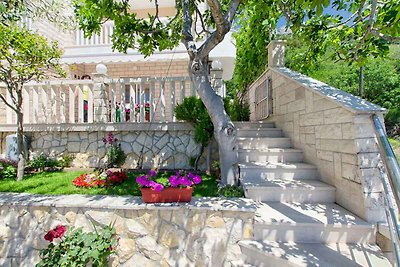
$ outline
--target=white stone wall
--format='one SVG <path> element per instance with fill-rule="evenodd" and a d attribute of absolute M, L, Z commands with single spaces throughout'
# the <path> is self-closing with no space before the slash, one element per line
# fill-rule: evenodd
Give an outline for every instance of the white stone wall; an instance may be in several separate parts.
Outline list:
<path fill-rule="evenodd" d="M 287 69 L 271 69 L 264 74 L 272 78 L 273 94 L 273 115 L 268 119 L 276 122 L 277 127 L 281 128 L 286 136 L 291 138 L 294 146 L 304 151 L 305 161 L 317 166 L 320 174 L 321 180 L 336 187 L 336 202 L 361 217 L 369 221 L 385 221 L 382 188 L 378 166 L 380 161 L 379 150 L 371 118 L 371 113 L 383 111 L 379 107 L 317 81 L 298 74 Z M 254 112 L 254 88 L 258 85 L 255 83 L 251 88 L 248 95 L 252 114 L 251 119 L 256 120 Z"/>
<path fill-rule="evenodd" d="M 254 205 L 251 200 L 243 199 L 232 200 L 213 198 L 194 199 L 188 204 L 171 204 L 149 205 L 143 204 L 140 197 L 84 196 L 80 195 L 60 196 L 44 196 L 24 194 L 0 194 L 0 266 L 11 266 L 30 267 L 35 265 L 39 260 L 39 250 L 45 248 L 49 243 L 43 239 L 46 232 L 60 224 L 78 227 L 83 227 L 83 231 L 93 231 L 93 224 L 97 226 L 105 226 L 115 221 L 114 225 L 119 238 L 117 250 L 117 254 L 112 256 L 110 266 L 149 266 L 208 266 L 212 267 L 231 266 L 231 262 L 241 259 L 241 252 L 237 242 L 243 239 L 248 239 L 252 237 L 254 218 Z"/>
<path fill-rule="evenodd" d="M 30 140 L 30 157 L 43 153 L 56 156 L 63 154 L 75 155 L 73 166 L 86 168 L 100 167 L 105 161 L 106 151 L 106 147 L 102 140 L 106 137 L 108 132 L 112 132 L 117 139 L 127 156 L 126 162 L 123 167 L 128 168 L 137 168 L 140 155 L 143 154 L 143 168 L 187 169 L 191 168 L 190 163 L 190 157 L 197 157 L 200 150 L 200 146 L 194 142 L 194 130 L 189 124 L 181 123 L 150 124 L 146 123 L 140 124 L 120 123 L 114 124 L 101 124 L 50 126 L 38 125 L 25 128 L 25 132 Z M 211 151 L 208 163 L 218 160 L 218 148 L 215 141 L 211 143 Z M 4 158 L 5 154 L 5 138 L 9 133 L 0 133 L 0 153 Z M 206 149 L 200 162 L 199 167 L 204 170 L 207 169 L 207 158 L 208 154 Z"/>

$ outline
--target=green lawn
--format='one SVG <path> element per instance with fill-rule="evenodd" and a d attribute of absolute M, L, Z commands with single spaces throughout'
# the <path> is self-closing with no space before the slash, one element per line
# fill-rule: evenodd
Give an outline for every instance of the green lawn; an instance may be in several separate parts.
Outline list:
<path fill-rule="evenodd" d="M 23 181 L 17 182 L 13 179 L 8 179 L 0 180 L 0 192 L 13 192 L 57 195 L 64 194 L 74 194 L 107 195 L 126 195 L 141 196 L 140 191 L 135 179 L 138 174 L 129 174 L 127 180 L 123 183 L 119 185 L 102 188 L 94 188 L 90 189 L 86 188 L 77 188 L 72 184 L 72 180 L 84 172 L 81 171 L 69 172 L 62 171 L 64 172 L 46 172 L 25 176 Z M 198 197 L 203 196 L 217 196 L 217 184 L 213 176 L 202 175 L 203 182 L 195 187 L 193 195 Z"/>
<path fill-rule="evenodd" d="M 400 163 L 400 141 L 399 139 L 389 138 L 390 143 L 393 149 L 395 154 L 396 154 L 396 157 L 399 163 Z"/>

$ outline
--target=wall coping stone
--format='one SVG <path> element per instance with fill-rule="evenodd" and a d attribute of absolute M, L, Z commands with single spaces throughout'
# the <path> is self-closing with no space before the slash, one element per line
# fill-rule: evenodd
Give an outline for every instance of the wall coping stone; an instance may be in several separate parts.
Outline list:
<path fill-rule="evenodd" d="M 94 123 L 58 124 L 24 124 L 24 132 L 67 132 L 65 131 L 74 132 L 84 132 L 105 131 L 109 132 L 118 131 L 190 131 L 194 130 L 192 126 L 188 123 L 181 122 L 153 123 L 145 122 L 147 123 Z M 0 124 L 0 132 L 16 132 L 17 128 L 16 125 L 4 124 Z"/>
<path fill-rule="evenodd" d="M 237 211 L 253 213 L 256 211 L 256 204 L 254 200 L 243 198 L 232 198 L 210 197 L 193 197 L 191 203 L 165 203 L 147 204 L 143 202 L 141 197 L 127 196 L 92 195 L 81 195 L 77 194 L 71 195 L 44 195 L 24 193 L 0 193 L 0 206 L 8 205 L 15 206 L 42 207 L 69 208 L 84 208 L 101 209 L 124 210 L 148 210 L 163 209 L 167 210 L 188 209 L 200 210 L 223 211 Z"/>
<path fill-rule="evenodd" d="M 297 72 L 285 67 L 278 68 L 270 68 L 271 70 L 283 75 L 293 80 L 303 86 L 322 96 L 323 96 L 350 111 L 354 113 L 384 113 L 388 111 L 386 109 L 379 106 L 361 98 L 331 86 L 327 85 L 327 84 Z"/>

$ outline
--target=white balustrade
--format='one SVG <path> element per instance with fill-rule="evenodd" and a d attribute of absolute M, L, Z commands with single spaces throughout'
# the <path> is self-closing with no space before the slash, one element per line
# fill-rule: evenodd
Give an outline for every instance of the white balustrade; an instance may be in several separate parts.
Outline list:
<path fill-rule="evenodd" d="M 185 97 L 194 95 L 193 87 L 188 77 L 180 77 L 158 78 L 141 77 L 135 78 L 108 79 L 105 83 L 106 96 L 108 100 L 107 109 L 109 122 L 134 122 L 139 123 L 152 121 L 153 122 L 169 122 L 176 121 L 174 110 L 177 104 L 181 103 Z M 26 84 L 23 90 L 23 103 L 24 123 L 29 124 L 90 123 L 94 123 L 94 84 L 92 80 L 60 80 L 41 83 L 33 82 Z M 1 123 L 12 124 L 16 124 L 16 116 L 14 111 L 9 107 L 5 105 L 5 112 L 6 118 Z M 11 103 L 11 95 L 6 92 L 6 99 Z M 0 101 L 0 107 L 5 104 Z"/>

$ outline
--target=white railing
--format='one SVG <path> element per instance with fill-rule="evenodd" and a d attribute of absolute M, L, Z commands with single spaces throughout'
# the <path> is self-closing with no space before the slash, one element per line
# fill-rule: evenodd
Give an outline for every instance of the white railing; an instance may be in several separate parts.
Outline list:
<path fill-rule="evenodd" d="M 76 34 L 75 38 L 76 42 L 75 44 L 78 46 L 95 45 L 112 45 L 111 36 L 113 33 L 114 27 L 114 23 L 111 21 L 102 25 L 101 29 L 99 34 L 94 34 L 89 38 L 85 38 L 84 35 L 84 31 L 82 30 L 76 30 Z"/>
<path fill-rule="evenodd" d="M 180 77 L 158 78 L 141 77 L 137 78 L 131 78 L 109 79 L 104 85 L 106 96 L 108 103 L 107 109 L 108 117 L 108 122 L 172 122 L 176 121 L 174 110 L 175 106 L 183 101 L 184 97 L 197 95 L 196 94 L 189 77 Z M 59 80 L 42 83 L 30 83 L 24 86 L 23 93 L 23 103 L 24 123 L 31 124 L 92 123 L 96 121 L 94 113 L 94 93 L 95 85 L 92 80 Z M 6 113 L 5 120 L 0 120 L 0 124 L 16 124 L 16 116 L 14 111 L 0 101 L 0 108 L 5 107 Z M 6 92 L 6 98 L 11 102 L 11 96 Z"/>

